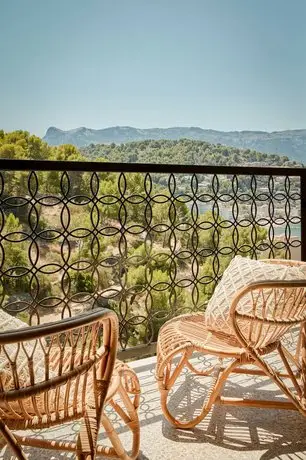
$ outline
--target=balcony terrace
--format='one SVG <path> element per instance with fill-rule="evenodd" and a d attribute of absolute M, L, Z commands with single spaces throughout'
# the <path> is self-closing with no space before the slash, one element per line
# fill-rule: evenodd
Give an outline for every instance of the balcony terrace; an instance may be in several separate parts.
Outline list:
<path fill-rule="evenodd" d="M 160 407 L 159 394 L 154 374 L 156 358 L 152 357 L 133 361 L 130 365 L 135 369 L 140 381 L 142 392 L 139 412 L 141 435 L 141 444 L 139 460 L 192 460 L 196 459 L 205 460 L 224 458 L 232 460 L 306 460 L 306 426 L 304 418 L 296 411 L 273 410 L 224 406 L 216 406 L 198 426 L 191 430 L 179 430 L 172 427 L 163 417 Z M 188 404 L 188 416 L 198 413 L 209 384 L 208 379 L 194 376 L 187 371 L 175 386 L 170 401 L 174 414 L 180 414 L 183 418 L 185 413 L 183 407 Z M 281 395 L 277 388 L 265 378 L 237 374 L 231 378 L 224 392 L 227 396 L 240 397 L 242 392 L 251 398 L 268 398 L 279 400 Z M 74 422 L 59 428 L 51 428 L 47 430 L 40 430 L 40 436 L 55 439 L 74 439 L 80 423 Z M 43 449 L 25 448 L 29 460 L 61 460 L 65 458 L 74 458 L 72 453 L 52 451 Z M 114 418 L 115 425 L 125 446 L 129 446 L 131 440 L 127 428 Z M 3 448 L 0 452 L 0 459 L 9 460 L 13 458 L 8 448 Z M 199 366 L 204 357 L 196 356 L 193 362 Z M 108 440 L 101 434 L 99 440 L 107 444 Z M 108 412 L 112 415 L 112 410 L 108 408 Z"/>
<path fill-rule="evenodd" d="M 176 430 L 166 422 L 161 412 L 157 387 L 154 376 L 156 339 L 160 326 L 169 319 L 186 312 L 203 311 L 215 286 L 232 257 L 237 254 L 257 258 L 281 258 L 306 260 L 306 173 L 305 169 L 124 164 L 80 162 L 61 162 L 0 160 L 1 264 L 1 308 L 31 324 L 53 321 L 96 307 L 103 306 L 116 310 L 120 326 L 120 358 L 130 360 L 139 377 L 142 389 L 140 410 L 141 430 L 141 459 L 212 459 L 216 458 L 241 459 L 306 459 L 306 428 L 304 419 L 297 412 L 216 406 L 206 419 L 193 430 Z M 186 371 L 173 390 L 171 405 L 184 418 L 183 403 L 187 403 L 188 412 L 197 413 L 207 390 L 207 377 L 193 377 Z M 227 394 L 234 397 L 241 394 L 241 389 L 251 398 L 280 398 L 279 391 L 264 378 L 239 374 L 231 378 L 226 390 Z M 27 448 L 29 459 L 72 458 L 69 454 Z M 73 425 L 50 429 L 54 438 L 74 435 L 77 426 Z M 285 337 L 290 347 L 295 348 L 297 331 Z M 0 454 L 3 459 L 13 458 L 5 447 Z M 118 427 L 125 441 L 127 434 L 124 427 Z M 194 359 L 199 366 L 204 358 L 196 355 Z"/>

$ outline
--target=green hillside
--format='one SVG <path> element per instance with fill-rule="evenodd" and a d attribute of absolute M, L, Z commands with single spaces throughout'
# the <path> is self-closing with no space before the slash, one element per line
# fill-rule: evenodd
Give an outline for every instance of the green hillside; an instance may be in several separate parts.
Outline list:
<path fill-rule="evenodd" d="M 130 142 L 141 142 L 151 140 L 175 140 L 186 139 L 198 141 L 202 141 L 213 144 L 221 144 L 225 146 L 230 146 L 242 149 L 249 149 L 270 154 L 287 155 L 291 160 L 304 161 L 306 149 L 306 129 L 301 129 L 271 132 L 257 131 L 235 131 L 227 132 L 208 129 L 204 129 L 197 127 L 181 127 L 141 129 L 128 126 L 114 126 L 109 128 L 99 129 L 92 129 L 84 127 L 64 131 L 55 127 L 51 127 L 47 130 L 44 140 L 50 145 L 72 144 L 79 147 L 87 146 L 92 143 L 95 144 L 109 144 L 114 143 L 118 144 Z"/>
<path fill-rule="evenodd" d="M 131 142 L 123 144 L 92 144 L 79 150 L 87 157 L 91 159 L 104 158 L 112 162 L 145 163 L 160 163 L 210 165 L 247 165 L 251 164 L 255 165 L 287 166 L 289 167 L 300 166 L 298 162 L 291 160 L 286 156 L 272 155 L 267 154 L 248 149 L 241 149 L 233 147 L 228 147 L 218 144 L 211 144 L 206 142 L 187 139 L 179 140 L 149 140 L 138 142 Z"/>
<path fill-rule="evenodd" d="M 291 160 L 286 156 L 271 155 L 248 149 L 242 149 L 188 139 L 174 140 L 148 140 L 137 142 L 131 142 L 123 144 L 94 144 L 78 149 L 72 145 L 50 146 L 38 137 L 22 130 L 6 133 L 0 129 L 0 158 L 71 160 L 95 160 L 103 158 L 111 162 L 144 163 L 157 163 L 211 165 L 265 165 L 290 167 L 301 166 L 298 162 Z"/>

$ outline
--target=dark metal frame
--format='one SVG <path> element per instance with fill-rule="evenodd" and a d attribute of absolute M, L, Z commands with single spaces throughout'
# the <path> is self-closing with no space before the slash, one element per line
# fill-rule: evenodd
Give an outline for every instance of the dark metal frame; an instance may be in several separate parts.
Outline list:
<path fill-rule="evenodd" d="M 306 176 L 306 168 L 297 167 L 297 168 L 278 167 L 242 166 L 196 165 L 188 165 L 145 163 L 119 163 L 103 162 L 81 161 L 34 160 L 30 160 L 0 159 L 0 170 L 29 171 L 55 171 L 104 172 L 126 172 L 155 173 L 214 174 L 252 175 L 265 176 L 286 176 L 299 177 Z"/>

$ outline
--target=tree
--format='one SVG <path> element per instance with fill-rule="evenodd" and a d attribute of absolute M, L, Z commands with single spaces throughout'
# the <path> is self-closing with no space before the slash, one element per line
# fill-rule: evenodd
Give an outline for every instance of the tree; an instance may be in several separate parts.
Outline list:
<path fill-rule="evenodd" d="M 7 215 L 3 214 L 5 221 L 1 232 L 2 238 L 2 244 L 0 272 L 2 281 L 1 291 L 5 298 L 8 296 L 19 296 L 31 292 L 37 299 L 41 299 L 50 293 L 50 283 L 44 274 L 39 273 L 33 278 L 28 270 L 31 266 L 28 256 L 29 242 L 24 233 L 24 230 L 18 218 L 12 213 Z"/>

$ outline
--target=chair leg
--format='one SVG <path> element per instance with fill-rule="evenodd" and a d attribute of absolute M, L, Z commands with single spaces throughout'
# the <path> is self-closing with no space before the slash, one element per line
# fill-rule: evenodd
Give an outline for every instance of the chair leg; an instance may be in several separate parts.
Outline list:
<path fill-rule="evenodd" d="M 101 420 L 102 424 L 108 437 L 111 442 L 113 447 L 116 454 L 114 457 L 123 460 L 131 460 L 132 458 L 127 453 L 123 446 L 118 434 L 109 419 L 104 413 Z"/>
<path fill-rule="evenodd" d="M 181 373 L 185 364 L 190 370 L 194 367 L 189 365 L 188 357 L 186 355 L 185 360 L 183 357 L 171 376 L 169 369 L 166 372 L 167 363 L 164 367 L 164 374 L 158 378 L 159 389 L 161 398 L 161 404 L 162 410 L 166 418 L 174 427 L 184 429 L 189 429 L 194 427 L 202 421 L 211 409 L 216 399 L 222 390 L 227 379 L 231 372 L 240 364 L 239 360 L 235 360 L 232 362 L 224 369 L 217 365 L 212 373 L 210 368 L 208 373 L 212 375 L 212 382 L 206 398 L 203 404 L 200 414 L 190 421 L 184 422 L 177 419 L 170 411 L 168 405 L 168 395 L 170 390 Z M 208 375 L 204 372 L 201 372 L 200 375 Z M 177 372 L 178 368 L 180 372 Z"/>
<path fill-rule="evenodd" d="M 13 434 L 0 418 L 0 431 L 3 437 L 6 441 L 9 446 L 19 460 L 27 460 L 27 458 L 22 450 L 20 445 Z"/>
<path fill-rule="evenodd" d="M 280 344 L 278 348 L 279 355 L 283 362 L 286 368 L 289 377 L 296 390 L 295 393 L 288 387 L 280 376 L 274 370 L 259 354 L 256 350 L 252 350 L 252 357 L 255 363 L 264 373 L 268 377 L 279 387 L 289 400 L 303 416 L 306 416 L 306 402 L 303 398 L 303 388 L 299 386 L 295 375 L 290 366 L 282 345 Z M 303 376 L 301 380 L 303 382 Z"/>
<path fill-rule="evenodd" d="M 119 436 L 110 420 L 104 410 L 101 420 L 104 429 L 113 447 L 108 447 L 98 444 L 97 449 L 97 455 L 111 456 L 123 460 L 135 460 L 138 456 L 140 444 L 140 425 L 138 417 L 138 411 L 140 395 L 140 387 L 138 379 L 134 371 L 125 364 L 119 362 L 116 367 L 120 377 L 120 383 L 114 397 L 107 402 L 115 411 L 124 423 L 127 428 L 131 431 L 132 439 L 132 444 L 130 454 L 128 454 L 121 441 Z"/>
<path fill-rule="evenodd" d="M 130 418 L 117 402 L 111 399 L 110 403 L 111 405 L 126 424 L 131 431 L 133 439 L 132 444 L 131 455 L 128 454 L 121 441 L 120 438 L 113 425 L 107 416 L 103 414 L 101 422 L 108 437 L 112 444 L 113 448 L 113 457 L 123 460 L 135 460 L 137 457 L 139 452 L 140 438 L 140 434 L 139 423 L 138 418 L 136 419 Z M 101 448 L 101 453 L 106 452 L 106 448 L 103 446 L 98 446 L 98 454 Z M 130 404 L 132 405 L 131 401 L 129 400 Z"/>
<path fill-rule="evenodd" d="M 83 420 L 77 442 L 77 458 L 80 460 L 94 460 L 96 457 L 97 443 L 98 427 L 98 423 L 96 409 L 91 408 L 87 410 Z"/>

